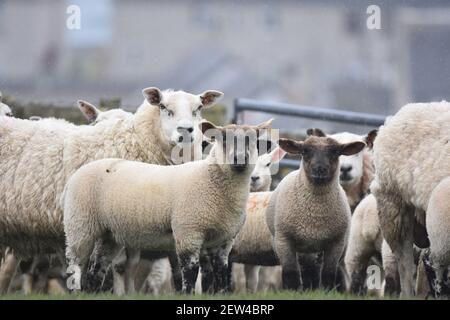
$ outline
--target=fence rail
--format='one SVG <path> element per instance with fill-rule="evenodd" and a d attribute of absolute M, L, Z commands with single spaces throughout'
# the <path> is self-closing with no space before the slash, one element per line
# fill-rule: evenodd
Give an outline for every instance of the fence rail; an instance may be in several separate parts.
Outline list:
<path fill-rule="evenodd" d="M 265 101 L 243 98 L 235 99 L 233 120 L 236 124 L 239 119 L 239 114 L 245 111 L 249 111 L 262 112 L 272 114 L 320 120 L 325 121 L 370 126 L 377 127 L 383 124 L 385 120 L 385 116 L 376 114 L 357 112 L 328 108 L 317 107 L 298 105 L 285 103 Z M 299 164 L 298 160 L 284 159 L 280 162 L 280 166 L 294 168 L 298 168 Z"/>
<path fill-rule="evenodd" d="M 336 109 L 297 105 L 292 104 L 257 100 L 242 98 L 235 99 L 234 110 L 234 120 L 237 120 L 238 114 L 244 111 L 254 111 L 280 115 L 301 117 L 326 121 L 346 123 L 371 126 L 379 126 L 384 123 L 385 117 L 381 115 L 341 110 Z"/>

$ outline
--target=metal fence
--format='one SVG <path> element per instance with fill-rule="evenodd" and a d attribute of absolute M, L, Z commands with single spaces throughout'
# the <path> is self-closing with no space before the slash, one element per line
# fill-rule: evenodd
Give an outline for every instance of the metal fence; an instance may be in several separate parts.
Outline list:
<path fill-rule="evenodd" d="M 262 112 L 272 114 L 319 120 L 325 121 L 377 127 L 383 124 L 385 120 L 385 117 L 381 115 L 367 113 L 348 111 L 336 109 L 307 106 L 276 102 L 264 101 L 243 98 L 239 98 L 235 100 L 234 106 L 233 123 L 240 123 L 240 114 L 246 111 Z M 298 168 L 300 162 L 290 159 L 284 159 L 279 165 L 282 166 L 294 168 Z"/>

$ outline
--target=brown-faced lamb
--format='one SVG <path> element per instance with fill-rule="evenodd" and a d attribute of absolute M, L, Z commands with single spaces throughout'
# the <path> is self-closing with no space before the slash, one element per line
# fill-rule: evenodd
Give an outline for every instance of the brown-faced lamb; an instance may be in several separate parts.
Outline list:
<path fill-rule="evenodd" d="M 342 144 L 327 136 L 319 129 L 307 130 L 310 135 L 305 141 L 297 141 L 289 139 L 279 139 L 279 146 L 289 153 L 302 155 L 300 168 L 286 176 L 272 193 L 266 213 L 266 220 L 271 233 L 274 238 L 275 250 L 282 266 L 282 272 L 283 288 L 296 290 L 301 287 L 300 272 L 302 261 L 298 261 L 298 253 L 310 254 L 317 253 L 323 253 L 323 260 L 321 276 L 321 285 L 328 290 L 334 287 L 338 263 L 345 249 L 351 214 L 345 193 L 339 183 L 339 156 L 356 154 L 365 147 L 365 142 L 357 141 Z"/>

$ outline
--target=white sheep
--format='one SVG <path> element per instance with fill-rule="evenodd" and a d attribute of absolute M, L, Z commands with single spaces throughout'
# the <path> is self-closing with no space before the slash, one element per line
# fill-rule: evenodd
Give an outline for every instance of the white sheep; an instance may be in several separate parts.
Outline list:
<path fill-rule="evenodd" d="M 341 144 L 324 134 L 321 130 L 315 129 L 308 130 L 309 137 L 303 142 L 286 139 L 280 139 L 279 144 L 284 150 L 290 153 L 302 155 L 300 169 L 292 172 L 284 178 L 273 192 L 266 213 L 266 220 L 271 233 L 274 238 L 275 250 L 282 266 L 282 272 L 283 288 L 297 290 L 301 286 L 299 265 L 302 268 L 302 259 L 297 260 L 297 253 L 309 254 L 323 253 L 323 261 L 321 275 L 321 285 L 329 290 L 334 287 L 338 264 L 344 250 L 346 243 L 351 214 L 345 193 L 339 183 L 339 156 L 356 154 L 365 147 L 365 142 L 357 141 Z"/>
<path fill-rule="evenodd" d="M 370 260 L 373 256 L 381 254 L 381 248 L 383 240 L 378 218 L 378 214 L 375 197 L 370 193 L 361 201 L 355 209 L 352 216 L 348 242 L 344 259 L 345 267 L 350 279 L 349 290 L 353 293 L 359 294 L 363 292 L 366 278 L 366 271 Z"/>
<path fill-rule="evenodd" d="M 212 106 L 223 94 L 216 91 L 207 91 L 200 95 L 195 95 L 179 91 L 161 91 L 156 88 L 143 89 L 145 100 L 133 116 L 103 121 L 93 126 L 81 126 L 73 130 L 65 130 L 61 126 L 53 127 L 37 121 L 14 119 L 0 120 L 0 151 L 2 158 L 0 165 L 0 246 L 9 246 L 21 257 L 29 257 L 42 253 L 60 252 L 64 246 L 63 213 L 59 205 L 59 199 L 68 178 L 73 172 L 84 164 L 96 159 L 111 157 L 138 160 L 149 163 L 170 164 L 174 161 L 184 160 L 187 154 L 201 155 L 201 144 L 202 134 L 197 127 L 201 120 L 200 109 Z M 176 158 L 181 152 L 191 151 Z"/>
<path fill-rule="evenodd" d="M 441 181 L 434 189 L 431 194 L 426 212 L 426 227 L 428 232 L 430 243 L 430 247 L 424 258 L 426 268 L 430 282 L 430 288 L 435 297 L 440 298 L 450 298 L 450 206 L 450 176 Z"/>
<path fill-rule="evenodd" d="M 246 202 L 249 194 L 250 176 L 257 158 L 257 136 L 261 130 L 268 129 L 269 123 L 253 126 L 228 125 L 222 128 L 205 121 L 201 125 L 202 130 L 207 136 L 214 135 L 216 140 L 210 154 L 206 159 L 174 166 L 160 166 L 131 161 L 116 159 L 99 160 L 85 165 L 72 175 L 67 184 L 63 198 L 64 204 L 64 226 L 67 244 L 66 253 L 69 264 L 77 274 L 84 272 L 87 261 L 94 247 L 96 239 L 103 239 L 125 248 L 127 255 L 125 289 L 129 293 L 134 292 L 134 275 L 141 251 L 176 252 L 182 268 L 183 284 L 183 291 L 188 293 L 193 292 L 198 273 L 201 252 L 205 252 L 213 258 L 214 279 L 215 291 L 226 290 L 228 283 L 227 275 L 228 255 L 234 238 L 244 223 Z"/>
<path fill-rule="evenodd" d="M 25 267 L 23 268 L 21 276 L 23 279 L 22 283 L 23 291 L 26 293 L 31 293 L 36 286 L 33 283 L 33 278 L 39 277 L 44 283 L 45 274 L 48 270 L 45 268 L 39 267 L 41 275 L 37 275 L 35 271 L 39 265 L 49 267 L 51 259 L 47 256 L 35 256 L 32 261 L 22 263 Z M 97 123 L 103 121 L 128 117 L 132 114 L 121 109 L 113 109 L 103 112 L 99 110 L 93 105 L 83 100 L 78 100 L 77 106 L 87 119 L 89 119 L 88 115 L 95 114 L 95 118 L 92 119 Z M 5 260 L 0 271 L 0 292 L 6 292 L 7 288 L 6 287 L 13 275 L 7 271 L 10 270 L 15 270 L 19 261 L 13 254 L 11 250 L 7 250 L 5 254 Z M 64 119 L 51 118 L 43 118 L 39 116 L 33 116 L 28 119 L 34 121 L 40 121 L 40 127 L 48 126 L 49 130 L 74 130 L 79 127 L 72 123 L 71 123 Z M 55 274 L 55 269 L 51 271 Z"/>
<path fill-rule="evenodd" d="M 2 94 L 0 91 L 0 116 L 8 116 L 12 117 L 12 111 L 10 107 L 4 103 L 2 101 Z"/>
<path fill-rule="evenodd" d="M 78 107 L 85 117 L 88 122 L 94 124 L 104 121 L 112 119 L 124 119 L 129 117 L 133 115 L 132 113 L 119 108 L 107 110 L 108 111 L 102 111 L 100 110 L 92 104 L 82 100 L 78 100 Z"/>
<path fill-rule="evenodd" d="M 274 266 L 278 264 L 276 259 L 264 259 L 266 255 L 274 256 L 271 235 L 267 227 L 265 220 L 265 209 L 267 206 L 270 193 L 262 191 L 268 191 L 272 182 L 271 173 L 274 164 L 278 164 L 287 152 L 277 146 L 271 152 L 259 156 L 251 176 L 251 181 L 250 190 L 252 193 L 249 198 L 246 211 L 247 217 L 243 227 L 236 237 L 229 258 L 231 262 L 240 263 L 245 264 L 244 269 L 246 283 L 246 287 L 249 292 L 255 292 L 257 288 L 261 265 L 266 266 Z M 233 276 L 237 281 L 238 272 L 233 272 Z M 265 263 L 260 264 L 261 260 Z"/>
<path fill-rule="evenodd" d="M 340 183 L 346 193 L 352 212 L 361 200 L 366 196 L 369 191 L 370 184 L 373 179 L 374 170 L 373 165 L 372 155 L 370 150 L 373 146 L 373 142 L 377 134 L 377 130 L 372 130 L 366 135 L 362 136 L 347 132 L 337 133 L 329 136 L 341 143 L 346 143 L 352 141 L 360 140 L 365 142 L 367 146 L 362 152 L 349 156 L 340 156 Z"/>
<path fill-rule="evenodd" d="M 449 142 L 450 132 L 450 104 L 446 102 L 425 103 L 409 104 L 405 106 L 384 125 L 380 129 L 374 144 L 374 162 L 376 173 L 371 189 L 376 197 L 381 227 L 383 236 L 397 258 L 400 277 L 401 291 L 403 296 L 413 296 L 415 266 L 413 256 L 413 245 L 416 220 L 424 227 L 425 214 L 432 190 L 445 178 L 450 175 L 450 146 Z"/>

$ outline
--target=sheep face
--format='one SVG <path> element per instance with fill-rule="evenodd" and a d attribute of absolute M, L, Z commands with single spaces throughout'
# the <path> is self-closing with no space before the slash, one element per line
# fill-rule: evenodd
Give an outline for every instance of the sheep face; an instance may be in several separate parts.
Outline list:
<path fill-rule="evenodd" d="M 215 141 L 214 150 L 211 152 L 216 159 L 217 163 L 228 165 L 236 172 L 248 172 L 253 170 L 258 157 L 258 149 L 263 147 L 258 139 L 263 130 L 269 129 L 272 120 L 270 120 L 257 126 L 237 125 L 229 125 L 222 127 L 218 127 L 207 121 L 202 122 L 200 126 L 203 133 L 206 137 Z M 267 143 L 263 146 L 266 147 Z"/>
<path fill-rule="evenodd" d="M 353 155 L 347 156 L 344 155 L 340 156 L 340 182 L 342 186 L 348 186 L 357 184 L 361 181 L 363 174 L 364 158 L 363 151 Z M 329 136 L 342 144 L 358 140 L 365 141 L 368 147 L 371 147 L 374 139 L 376 135 L 376 130 L 373 130 L 367 136 L 362 136 L 346 132 L 336 134 Z"/>
<path fill-rule="evenodd" d="M 250 186 L 251 192 L 267 191 L 271 182 L 271 177 L 272 173 L 271 170 L 274 164 L 278 163 L 285 155 L 287 153 L 279 147 L 277 147 L 269 153 L 266 153 L 259 156 L 256 162 L 255 167 L 252 173 L 251 178 L 251 182 Z"/>
<path fill-rule="evenodd" d="M 289 139 L 280 139 L 279 143 L 281 148 L 290 153 L 302 155 L 302 162 L 301 166 L 305 173 L 307 178 L 312 184 L 319 185 L 324 185 L 330 183 L 337 175 L 339 164 L 339 156 L 344 155 L 348 156 L 358 153 L 365 147 L 365 143 L 361 141 L 355 141 L 342 144 L 332 138 L 328 137 L 319 129 L 309 129 L 308 132 L 309 137 L 304 141 L 297 141 Z"/>
<path fill-rule="evenodd" d="M 85 117 L 89 123 L 94 125 L 100 122 L 105 121 L 112 119 L 124 119 L 132 114 L 121 109 L 114 109 L 106 111 L 101 111 L 92 104 L 82 100 L 77 101 L 78 107 Z"/>
<path fill-rule="evenodd" d="M 160 115 L 159 119 L 160 123 L 162 137 L 169 144 L 173 146 L 179 146 L 183 147 L 190 146 L 199 132 L 199 125 L 201 121 L 201 110 L 212 106 L 223 97 L 223 93 L 217 91 L 209 90 L 199 95 L 190 94 L 183 91 L 170 91 L 172 90 L 160 91 L 158 88 L 152 87 L 143 90 L 143 94 L 149 104 L 160 109 Z"/>

